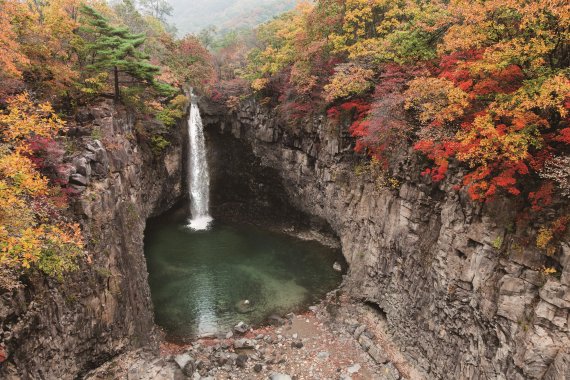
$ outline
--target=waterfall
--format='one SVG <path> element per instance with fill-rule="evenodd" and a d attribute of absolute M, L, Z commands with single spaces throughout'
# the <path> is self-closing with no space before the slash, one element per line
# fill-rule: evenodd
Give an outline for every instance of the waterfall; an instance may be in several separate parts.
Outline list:
<path fill-rule="evenodd" d="M 196 230 L 207 230 L 212 219 L 209 213 L 209 175 L 202 121 L 197 103 L 192 93 L 191 96 L 191 107 L 188 121 L 189 137 L 189 155 L 188 159 L 189 165 L 188 173 L 189 181 L 189 193 L 191 204 L 191 217 L 189 221 L 189 228 Z"/>

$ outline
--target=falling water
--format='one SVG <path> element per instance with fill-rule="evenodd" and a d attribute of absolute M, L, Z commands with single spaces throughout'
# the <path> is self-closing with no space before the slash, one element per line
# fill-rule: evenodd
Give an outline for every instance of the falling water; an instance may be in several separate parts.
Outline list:
<path fill-rule="evenodd" d="M 212 219 L 209 213 L 209 175 L 202 121 L 197 103 L 194 96 L 191 94 L 191 107 L 188 121 L 189 135 L 189 193 L 191 204 L 191 218 L 189 221 L 189 228 L 196 230 L 207 230 Z"/>

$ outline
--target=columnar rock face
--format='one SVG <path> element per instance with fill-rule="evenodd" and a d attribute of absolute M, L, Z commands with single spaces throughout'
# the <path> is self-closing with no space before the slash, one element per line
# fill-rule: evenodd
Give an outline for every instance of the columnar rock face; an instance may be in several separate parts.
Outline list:
<path fill-rule="evenodd" d="M 110 103 L 103 103 L 79 115 L 78 126 L 70 132 L 77 135 L 76 143 L 85 147 L 74 155 L 70 181 L 80 194 L 72 201 L 74 212 L 81 222 L 86 240 L 86 257 L 81 259 L 81 269 L 60 282 L 37 274 L 17 289 L 2 289 L 3 294 L 0 300 L 0 325 L 3 330 L 2 338 L 9 359 L 0 365 L 0 379 L 73 379 L 113 357 L 130 349 L 144 347 L 152 350 L 158 348 L 143 248 L 143 235 L 147 217 L 166 210 L 183 194 L 182 145 L 185 127 L 180 126 L 180 136 L 176 136 L 166 154 L 156 157 L 146 145 L 137 143 L 134 129 L 148 126 L 137 125 L 125 110 L 117 109 Z"/>
<path fill-rule="evenodd" d="M 326 220 L 340 238 L 345 257 L 351 268 L 346 286 L 355 297 L 376 305 L 390 333 L 408 357 L 429 379 L 570 379 L 570 247 L 566 239 L 561 249 L 547 264 L 544 255 L 535 248 L 532 241 L 525 247 L 510 245 L 509 226 L 514 216 L 514 208 L 506 201 L 489 205 L 472 204 L 463 194 L 452 189 L 458 178 L 434 185 L 419 177 L 420 165 L 412 152 L 404 152 L 395 174 L 401 180 L 385 188 L 354 169 L 356 158 L 352 151 L 353 141 L 340 128 L 330 126 L 323 117 L 295 131 L 282 125 L 274 113 L 251 101 L 243 104 L 239 110 L 229 115 L 211 105 L 203 104 L 206 130 L 211 142 L 231 136 L 255 157 L 255 163 L 262 172 L 271 169 L 279 173 L 280 181 L 277 185 L 293 205 L 306 213 Z M 558 277 L 544 274 L 541 269 L 544 264 L 556 266 L 562 275 Z M 231 168 L 235 160 L 228 159 L 225 164 Z"/>

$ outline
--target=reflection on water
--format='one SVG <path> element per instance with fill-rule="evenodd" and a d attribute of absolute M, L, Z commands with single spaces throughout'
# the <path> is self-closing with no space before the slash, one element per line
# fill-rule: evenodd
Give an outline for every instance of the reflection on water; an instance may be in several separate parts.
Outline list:
<path fill-rule="evenodd" d="M 184 213 L 175 212 L 150 223 L 146 231 L 145 248 L 149 273 L 149 279 L 155 311 L 156 323 L 165 329 L 170 340 L 210 333 L 226 332 L 241 320 L 249 324 L 260 324 L 271 314 L 282 314 L 296 310 L 315 302 L 340 283 L 341 275 L 332 269 L 333 263 L 340 260 L 340 253 L 315 242 L 308 242 L 249 226 L 215 223 L 209 231 L 193 231 L 185 227 Z"/>

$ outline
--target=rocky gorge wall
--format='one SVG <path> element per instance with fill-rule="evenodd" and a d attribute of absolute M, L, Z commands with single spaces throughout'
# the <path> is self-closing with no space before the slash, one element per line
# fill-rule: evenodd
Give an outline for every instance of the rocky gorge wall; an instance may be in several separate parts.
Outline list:
<path fill-rule="evenodd" d="M 506 201 L 489 205 L 474 204 L 452 188 L 454 179 L 435 186 L 420 177 L 420 165 L 412 152 L 404 153 L 395 174 L 402 180 L 392 187 L 381 187 L 366 175 L 359 175 L 355 169 L 358 159 L 352 152 L 353 141 L 342 128 L 329 125 L 324 118 L 319 118 L 295 131 L 281 124 L 274 111 L 260 106 L 253 101 L 245 101 L 238 110 L 229 114 L 211 104 L 203 103 L 202 108 L 209 143 L 232 138 L 254 157 L 250 163 L 262 172 L 270 169 L 279 173 L 278 190 L 283 191 L 291 204 L 305 213 L 326 221 L 340 238 L 344 255 L 351 268 L 344 286 L 355 298 L 376 305 L 378 318 L 406 356 L 429 379 L 570 379 L 570 247 L 567 240 L 563 242 L 561 251 L 552 259 L 561 272 L 560 277 L 546 275 L 540 271 L 546 257 L 531 244 L 513 250 L 509 240 L 508 221 L 515 209 Z M 227 173 L 237 172 L 234 159 L 227 157 Z"/>
<path fill-rule="evenodd" d="M 183 150 L 186 127 L 185 120 L 173 133 L 171 145 L 163 155 L 153 155 L 148 145 L 137 140 L 135 131 L 151 127 L 154 121 L 139 122 L 121 107 L 117 108 L 110 102 L 103 102 L 82 112 L 77 116 L 77 125 L 68 133 L 75 135 L 74 146 L 78 146 L 72 157 L 70 181 L 79 193 L 72 201 L 73 212 L 80 221 L 86 242 L 86 257 L 82 258 L 79 269 L 60 281 L 37 274 L 27 277 L 22 285 L 16 288 L 2 287 L 0 302 L 1 341 L 7 354 L 7 360 L 0 365 L 0 379 L 66 379 L 81 378 L 82 374 L 123 352 L 140 347 L 157 351 L 158 345 L 143 248 L 143 236 L 147 218 L 167 210 L 183 195 Z"/>

